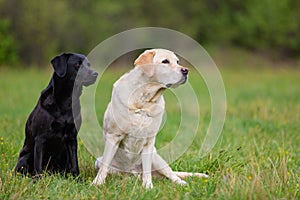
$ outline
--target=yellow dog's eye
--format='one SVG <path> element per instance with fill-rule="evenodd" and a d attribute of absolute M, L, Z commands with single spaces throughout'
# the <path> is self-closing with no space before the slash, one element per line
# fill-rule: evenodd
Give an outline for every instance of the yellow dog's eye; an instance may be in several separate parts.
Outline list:
<path fill-rule="evenodd" d="M 168 59 L 166 59 L 162 61 L 162 63 L 167 64 L 169 64 L 170 63 Z"/>

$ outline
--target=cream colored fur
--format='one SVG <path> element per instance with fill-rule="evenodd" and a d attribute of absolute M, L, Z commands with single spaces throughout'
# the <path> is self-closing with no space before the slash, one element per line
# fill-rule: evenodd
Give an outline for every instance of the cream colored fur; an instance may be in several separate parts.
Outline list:
<path fill-rule="evenodd" d="M 187 183 L 182 179 L 189 176 L 206 177 L 208 176 L 200 173 L 180 172 L 174 172 L 164 160 L 157 153 L 154 145 L 156 135 L 159 130 L 163 118 L 165 103 L 162 93 L 167 87 L 176 87 L 185 82 L 188 74 L 184 75 L 182 71 L 187 69 L 178 64 L 178 59 L 174 53 L 170 51 L 162 49 L 147 50 L 136 59 L 134 68 L 114 83 L 111 100 L 104 115 L 104 129 L 105 147 L 103 156 L 97 159 L 95 166 L 98 170 L 97 176 L 92 183 L 96 185 L 103 184 L 108 173 L 127 172 L 137 174 L 142 174 L 142 185 L 146 188 L 153 188 L 152 177 L 154 173 L 162 175 L 168 178 L 173 182 L 183 185 Z"/>

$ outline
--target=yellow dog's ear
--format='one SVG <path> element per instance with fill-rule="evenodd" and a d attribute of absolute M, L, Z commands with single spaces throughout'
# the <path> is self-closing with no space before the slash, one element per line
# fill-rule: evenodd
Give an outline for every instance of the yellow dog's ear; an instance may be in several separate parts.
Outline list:
<path fill-rule="evenodd" d="M 138 68 L 142 69 L 143 73 L 144 74 L 148 77 L 152 77 L 154 75 L 155 69 L 153 65 L 153 60 L 155 53 L 155 51 L 151 50 L 147 50 L 143 53 L 135 60 L 134 65 L 140 67 Z"/>
<path fill-rule="evenodd" d="M 151 64 L 153 63 L 153 59 L 155 54 L 155 51 L 149 50 L 147 50 L 139 56 L 135 61 L 134 63 L 135 67 L 137 65 L 142 65 Z"/>

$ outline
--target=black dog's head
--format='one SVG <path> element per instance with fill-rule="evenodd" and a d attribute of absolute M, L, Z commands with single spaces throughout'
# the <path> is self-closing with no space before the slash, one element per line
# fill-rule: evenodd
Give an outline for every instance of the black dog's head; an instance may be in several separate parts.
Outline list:
<path fill-rule="evenodd" d="M 98 74 L 98 73 L 90 68 L 90 64 L 88 60 L 85 55 L 74 53 L 63 53 L 51 59 L 51 63 L 54 69 L 56 75 L 61 78 L 67 78 L 70 80 L 75 80 L 76 78 L 76 83 L 80 84 L 81 85 L 88 86 L 92 84 L 96 81 Z"/>

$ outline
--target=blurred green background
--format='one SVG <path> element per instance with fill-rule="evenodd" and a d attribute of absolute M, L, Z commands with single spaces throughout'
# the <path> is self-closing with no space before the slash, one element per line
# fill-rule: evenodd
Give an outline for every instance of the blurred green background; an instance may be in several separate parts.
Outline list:
<path fill-rule="evenodd" d="M 123 1 L 117 0 L 113 1 L 105 0 L 67 0 L 63 1 L 59 0 L 46 1 L 36 0 L 0 0 L 0 66 L 10 65 L 26 67 L 31 66 L 45 66 L 53 56 L 63 51 L 73 51 L 87 54 L 100 42 L 113 35 L 125 30 L 138 27 L 151 26 L 170 28 L 186 34 L 198 41 L 205 47 L 211 46 L 224 47 L 236 47 L 268 56 L 273 57 L 293 59 L 300 57 L 300 0 L 282 0 L 278 1 L 270 0 L 202 0 L 194 1 L 168 0 L 160 1 L 156 0 L 146 1 L 131 0 Z"/>
<path fill-rule="evenodd" d="M 300 199 L 300 176 L 299 172 L 300 160 L 300 86 L 300 0 L 202 0 L 192 1 L 174 0 L 128 1 L 90 0 L 0 0 L 0 199 L 230 199 Z M 96 175 L 94 164 L 95 158 L 89 154 L 84 144 L 79 140 L 79 162 L 81 173 L 81 181 L 44 174 L 44 178 L 36 184 L 29 179 L 13 175 L 13 170 L 25 137 L 24 130 L 26 119 L 36 103 L 42 89 L 46 87 L 53 72 L 49 62 L 54 56 L 64 51 L 71 51 L 87 54 L 98 44 L 113 35 L 129 29 L 147 26 L 165 27 L 179 31 L 198 41 L 208 52 L 219 67 L 225 85 L 227 100 L 227 113 L 226 120 L 221 136 L 210 154 L 202 158 L 198 151 L 210 122 L 210 95 L 204 81 L 192 66 L 187 65 L 190 69 L 189 81 L 196 93 L 201 107 L 199 128 L 192 144 L 182 157 L 171 164 L 172 169 L 182 171 L 195 171 L 208 173 L 211 178 L 201 180 L 194 178 L 187 179 L 188 187 L 176 186 L 167 180 L 154 179 L 154 190 L 144 191 L 140 181 L 133 176 L 111 176 L 104 187 L 92 187 L 91 183 Z M 102 124 L 104 111 L 110 98 L 113 83 L 129 68 L 138 54 L 131 52 L 115 61 L 112 66 L 124 66 L 128 68 L 114 68 L 110 66 L 103 75 L 97 89 L 96 107 L 98 120 Z M 181 112 L 172 91 L 165 91 L 167 116 L 166 127 L 158 135 L 156 144 L 159 148 L 171 141 L 177 130 Z M 94 134 L 102 138 L 100 130 Z"/>

